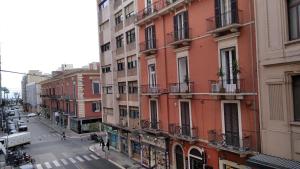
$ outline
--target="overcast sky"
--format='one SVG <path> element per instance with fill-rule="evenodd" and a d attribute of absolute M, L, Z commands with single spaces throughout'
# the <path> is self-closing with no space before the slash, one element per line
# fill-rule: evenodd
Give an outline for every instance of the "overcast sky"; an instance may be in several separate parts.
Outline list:
<path fill-rule="evenodd" d="M 96 0 L 0 0 L 0 37 L 2 61 L 2 70 L 7 70 L 21 72 L 28 72 L 28 70 L 41 70 L 42 72 L 49 73 L 53 70 L 56 70 L 62 64 L 72 64 L 76 67 L 80 67 L 86 65 L 90 62 L 99 61 L 98 35 L 97 20 L 97 9 Z M 13 92 L 17 90 L 21 91 L 21 83 L 22 75 L 18 75 L 7 73 L 2 73 L 2 86 L 6 86 Z"/>

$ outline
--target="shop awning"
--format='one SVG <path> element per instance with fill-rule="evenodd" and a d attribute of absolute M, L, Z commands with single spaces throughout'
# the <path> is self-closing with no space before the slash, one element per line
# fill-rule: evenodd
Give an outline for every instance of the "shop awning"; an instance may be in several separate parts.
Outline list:
<path fill-rule="evenodd" d="M 249 158 L 247 161 L 247 165 L 260 169 L 298 169 L 300 168 L 300 162 L 292 160 L 290 160 L 278 157 L 262 154 L 260 154 Z"/>

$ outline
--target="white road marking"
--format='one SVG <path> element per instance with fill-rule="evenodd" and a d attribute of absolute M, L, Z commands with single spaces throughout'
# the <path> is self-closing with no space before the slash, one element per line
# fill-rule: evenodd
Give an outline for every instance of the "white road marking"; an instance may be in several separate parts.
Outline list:
<path fill-rule="evenodd" d="M 80 161 L 80 162 L 84 162 L 84 161 L 81 157 L 77 156 L 76 155 L 76 159 Z"/>
<path fill-rule="evenodd" d="M 49 162 L 46 162 L 44 163 L 47 168 L 52 168 L 52 167 Z"/>
<path fill-rule="evenodd" d="M 90 155 L 93 159 L 98 160 L 99 158 L 93 154 Z"/>
<path fill-rule="evenodd" d="M 93 159 L 90 158 L 86 155 L 83 156 L 86 160 L 91 161 Z"/>
<path fill-rule="evenodd" d="M 69 159 L 72 163 L 76 163 L 76 162 L 73 158 L 69 158 Z"/>
<path fill-rule="evenodd" d="M 53 162 L 56 167 L 59 167 L 60 165 L 57 160 L 54 160 Z"/>
<path fill-rule="evenodd" d="M 42 164 L 36 164 L 36 168 L 38 169 L 42 169 L 44 168 L 40 165 Z"/>
<path fill-rule="evenodd" d="M 68 165 L 68 163 L 65 159 L 61 159 L 61 160 L 64 165 Z"/>

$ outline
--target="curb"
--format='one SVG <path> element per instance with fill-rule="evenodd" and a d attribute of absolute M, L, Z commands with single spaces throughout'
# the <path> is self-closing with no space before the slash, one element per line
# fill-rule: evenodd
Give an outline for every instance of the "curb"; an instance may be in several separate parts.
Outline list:
<path fill-rule="evenodd" d="M 59 133 L 62 132 L 58 129 L 54 127 L 50 124 L 50 126 L 48 123 L 41 119 L 39 119 L 40 123 L 41 121 L 42 123 L 50 128 L 51 128 L 57 132 Z M 66 138 L 71 138 L 72 139 L 76 138 L 76 139 L 84 137 L 88 137 L 90 135 L 86 135 L 72 136 L 68 136 L 66 133 Z"/>
<path fill-rule="evenodd" d="M 92 151 L 92 146 L 94 145 L 90 146 L 89 145 L 89 150 L 95 154 L 103 159 L 107 160 L 108 161 L 114 165 L 120 168 L 121 169 L 127 169 L 125 168 L 121 165 L 109 159 L 106 159 L 99 155 L 93 150 Z"/>

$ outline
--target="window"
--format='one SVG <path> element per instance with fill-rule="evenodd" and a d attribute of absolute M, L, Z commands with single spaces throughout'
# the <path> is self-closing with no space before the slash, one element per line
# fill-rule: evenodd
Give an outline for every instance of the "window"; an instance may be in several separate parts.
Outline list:
<path fill-rule="evenodd" d="M 99 30 L 100 32 L 105 30 L 109 28 L 109 20 L 106 20 L 106 21 L 102 23 L 99 27 Z"/>
<path fill-rule="evenodd" d="M 156 87 L 156 75 L 155 64 L 152 64 L 148 65 L 148 72 L 149 84 L 150 88 Z"/>
<path fill-rule="evenodd" d="M 119 113 L 121 117 L 126 117 L 127 115 L 127 107 L 122 105 L 120 105 L 119 108 Z"/>
<path fill-rule="evenodd" d="M 138 119 L 139 117 L 139 108 L 137 107 L 130 106 L 129 109 L 129 117 L 134 119 Z"/>
<path fill-rule="evenodd" d="M 135 42 L 135 29 L 134 28 L 126 32 L 126 40 L 127 44 Z"/>
<path fill-rule="evenodd" d="M 152 49 L 156 48 L 156 40 L 154 39 L 156 39 L 155 35 L 156 37 L 155 32 L 155 26 L 153 25 L 151 26 L 150 26 L 146 28 L 145 29 L 145 35 L 146 45 L 146 49 Z"/>
<path fill-rule="evenodd" d="M 189 155 L 190 169 L 196 169 L 203 168 L 204 162 L 204 157 L 203 153 L 194 148 L 190 151 Z"/>
<path fill-rule="evenodd" d="M 238 19 L 237 0 L 216 0 L 215 3 L 215 16 L 216 28 L 224 27 L 233 23 L 237 23 Z"/>
<path fill-rule="evenodd" d="M 238 104 L 236 103 L 225 103 L 223 104 L 224 114 L 224 123 L 225 139 L 225 143 L 228 145 L 235 147 L 240 147 L 239 123 Z"/>
<path fill-rule="evenodd" d="M 123 71 L 125 69 L 125 65 L 124 61 L 125 63 L 124 59 L 121 59 L 117 60 L 117 70 L 119 71 Z"/>
<path fill-rule="evenodd" d="M 186 11 L 180 13 L 175 16 L 174 17 L 174 40 L 176 41 L 186 39 L 189 37 L 189 33 L 188 18 L 188 12 Z"/>
<path fill-rule="evenodd" d="M 133 2 L 131 3 L 125 7 L 125 18 L 127 19 L 134 15 L 134 6 Z"/>
<path fill-rule="evenodd" d="M 101 46 L 101 51 L 102 53 L 106 51 L 110 50 L 110 42 L 107 43 Z"/>
<path fill-rule="evenodd" d="M 221 76 L 223 83 L 221 83 L 225 86 L 223 86 L 227 92 L 233 92 L 236 90 L 237 86 L 236 87 L 237 82 L 238 66 L 236 56 L 235 46 L 231 48 L 223 49 L 221 51 L 221 70 L 222 76 Z"/>
<path fill-rule="evenodd" d="M 189 136 L 191 135 L 190 128 L 191 130 L 190 125 L 190 118 L 191 120 L 190 113 L 190 103 L 186 101 L 181 101 L 180 104 L 180 109 L 181 121 L 181 125 L 182 131 L 181 129 L 181 134 L 185 136 Z"/>
<path fill-rule="evenodd" d="M 99 10 L 100 10 L 104 8 L 109 5 L 109 0 L 102 0 L 99 5 Z"/>
<path fill-rule="evenodd" d="M 151 123 L 151 128 L 153 129 L 157 129 L 158 127 L 158 120 L 157 105 L 157 101 L 155 100 L 150 100 L 150 107 Z"/>
<path fill-rule="evenodd" d="M 137 81 L 129 81 L 128 84 L 128 93 L 131 94 L 137 94 L 138 92 L 138 88 Z"/>
<path fill-rule="evenodd" d="M 119 12 L 115 14 L 115 25 L 121 24 L 122 22 L 122 10 L 119 11 Z"/>
<path fill-rule="evenodd" d="M 300 39 L 300 0 L 288 0 L 288 7 L 289 25 L 289 34 L 290 40 Z"/>
<path fill-rule="evenodd" d="M 108 94 L 112 94 L 112 86 L 107 86 L 103 87 L 103 93 Z"/>
<path fill-rule="evenodd" d="M 119 48 L 123 46 L 123 34 L 122 34 L 116 37 L 116 44 L 117 48 Z"/>
<path fill-rule="evenodd" d="M 92 102 L 92 112 L 100 112 L 100 102 Z"/>
<path fill-rule="evenodd" d="M 293 93 L 293 97 L 294 113 L 294 121 L 300 121 L 300 105 L 299 107 L 300 99 L 300 75 L 296 75 L 298 76 L 294 76 L 292 77 Z"/>
<path fill-rule="evenodd" d="M 98 81 L 94 81 L 93 80 L 92 85 L 93 94 L 100 94 L 100 85 Z"/>
<path fill-rule="evenodd" d="M 127 59 L 127 65 L 128 69 L 132 69 L 137 67 L 137 62 L 135 56 L 129 56 Z"/>
<path fill-rule="evenodd" d="M 118 85 L 119 94 L 125 94 L 126 92 L 126 82 L 119 82 Z"/>
<path fill-rule="evenodd" d="M 106 73 L 111 72 L 111 70 L 110 65 L 106 66 L 103 66 L 102 69 L 102 73 Z"/>

